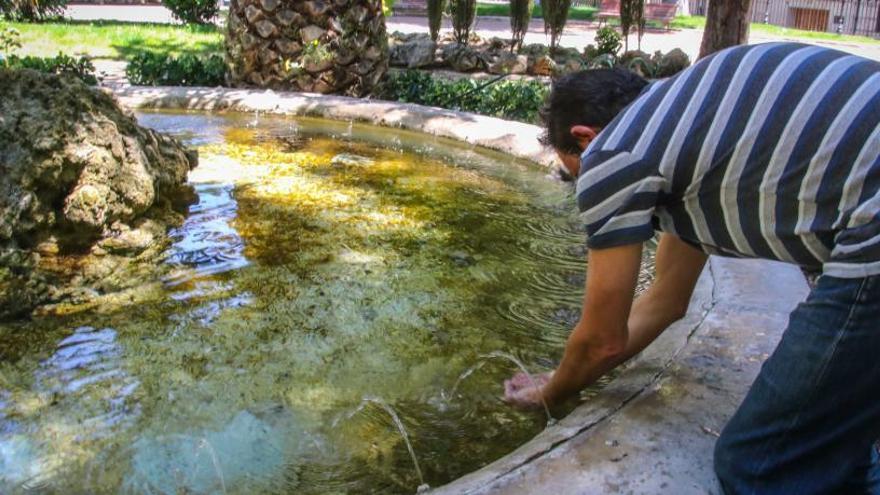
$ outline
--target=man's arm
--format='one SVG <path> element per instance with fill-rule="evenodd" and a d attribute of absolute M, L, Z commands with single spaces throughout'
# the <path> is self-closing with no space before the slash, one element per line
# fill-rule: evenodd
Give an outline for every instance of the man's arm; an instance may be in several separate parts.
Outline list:
<path fill-rule="evenodd" d="M 671 234 L 663 234 L 656 253 L 656 274 L 653 284 L 633 303 L 633 298 L 641 262 L 642 244 L 636 244 L 598 250 L 590 250 L 586 291 L 582 318 L 568 339 L 562 361 L 542 393 L 547 403 L 555 403 L 575 394 L 615 367 L 635 355 L 656 339 L 669 325 L 685 315 L 696 282 L 708 257 Z"/>

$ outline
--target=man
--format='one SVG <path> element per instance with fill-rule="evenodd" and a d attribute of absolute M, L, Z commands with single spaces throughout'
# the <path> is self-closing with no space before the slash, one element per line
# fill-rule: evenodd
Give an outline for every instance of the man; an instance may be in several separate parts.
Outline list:
<path fill-rule="evenodd" d="M 806 301 L 792 313 L 784 336 L 719 439 L 715 451 L 715 469 L 726 493 L 880 493 L 880 470 L 874 443 L 880 436 L 880 324 L 873 313 L 880 304 L 880 63 L 833 50 L 795 43 L 774 43 L 729 48 L 706 58 L 672 78 L 651 84 L 624 70 L 585 71 L 562 78 L 554 85 L 545 111 L 546 143 L 553 146 L 577 182 L 577 200 L 588 230 L 588 274 L 582 318 L 570 336 L 559 368 L 537 390 L 519 376 L 506 383 L 507 400 L 522 405 L 562 402 L 647 346 L 667 327 L 685 314 L 694 287 L 709 253 L 787 261 L 822 274 Z M 662 232 L 656 255 L 656 277 L 653 285 L 633 302 L 643 243 L 657 230 Z"/>

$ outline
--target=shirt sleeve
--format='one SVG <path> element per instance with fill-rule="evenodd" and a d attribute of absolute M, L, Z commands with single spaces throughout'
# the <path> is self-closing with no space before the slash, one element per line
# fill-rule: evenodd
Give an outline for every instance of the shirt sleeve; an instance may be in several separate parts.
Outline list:
<path fill-rule="evenodd" d="M 577 201 L 587 232 L 587 246 L 593 250 L 643 242 L 654 236 L 653 218 L 659 195 L 666 181 L 659 173 L 657 167 L 627 151 L 590 150 L 582 156 L 577 186 Z"/>

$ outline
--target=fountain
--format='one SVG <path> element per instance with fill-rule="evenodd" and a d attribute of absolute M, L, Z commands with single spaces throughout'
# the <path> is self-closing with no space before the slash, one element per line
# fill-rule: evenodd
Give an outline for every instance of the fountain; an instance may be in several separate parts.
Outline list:
<path fill-rule="evenodd" d="M 468 368 L 463 372 L 459 376 L 448 395 L 443 392 L 440 394 L 448 401 L 455 397 L 457 391 L 461 383 L 475 372 L 482 368 L 488 362 L 492 359 L 504 359 L 513 363 L 525 374 L 532 384 L 533 388 L 540 388 L 533 376 L 519 359 L 511 354 L 500 351 L 495 351 L 478 356 L 481 359 L 476 364 Z M 541 402 L 547 419 L 546 426 L 549 427 L 556 424 L 556 420 L 552 416 L 545 400 L 541 396 Z"/>
<path fill-rule="evenodd" d="M 424 482 L 424 478 L 406 429 L 395 410 L 381 398 L 368 396 L 363 398 L 361 404 L 348 416 L 349 420 L 363 410 L 367 404 L 372 403 L 377 405 L 383 409 L 391 418 L 402 438 L 407 448 L 409 454 L 411 458 L 420 483 L 417 489 L 417 493 L 424 493 L 430 489 L 429 485 Z"/>
<path fill-rule="evenodd" d="M 453 409 L 438 403 L 435 390 L 456 381 L 451 397 L 484 363 L 459 375 L 476 354 L 482 360 L 503 359 L 525 368 L 513 355 L 554 356 L 566 341 L 571 326 L 555 315 L 578 310 L 584 257 L 568 248 L 584 242 L 567 186 L 546 180 L 544 169 L 465 145 L 403 131 L 372 128 L 355 123 L 259 115 L 172 113 L 140 114 L 141 124 L 174 134 L 200 149 L 200 164 L 189 177 L 201 200 L 173 236 L 164 258 L 171 276 L 139 292 L 136 302 L 127 297 L 67 315 L 0 324 L 0 361 L 6 363 L 0 382 L 0 452 L 33 465 L 27 476 L 56 493 L 117 492 L 127 486 L 153 486 L 175 465 L 189 486 L 232 493 L 412 492 L 417 483 L 443 484 L 509 453 L 547 427 L 544 419 L 497 401 L 468 401 Z M 367 396 L 394 405 L 394 425 L 406 418 L 409 460 L 391 463 L 387 454 L 400 442 L 382 414 L 359 418 L 362 435 L 326 436 L 334 419 Z M 12 475 L 0 457 L 0 493 L 20 491 L 23 480 Z M 84 327 L 107 330 L 93 347 L 79 349 L 73 345 Z M 480 386 L 488 389 L 509 376 L 509 370 L 483 369 Z M 370 166 L 334 166 L 331 161 L 342 153 L 368 158 Z M 92 486 L 85 486 L 89 469 L 102 473 Z M 263 413 L 267 404 L 281 408 L 282 413 Z M 178 432 L 190 438 L 161 437 Z M 385 407 L 369 401 L 371 410 Z"/>

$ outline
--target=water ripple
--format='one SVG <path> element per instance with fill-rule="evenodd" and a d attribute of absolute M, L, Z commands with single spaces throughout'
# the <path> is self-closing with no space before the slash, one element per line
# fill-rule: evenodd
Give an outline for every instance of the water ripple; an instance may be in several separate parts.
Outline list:
<path fill-rule="evenodd" d="M 237 214 L 238 206 L 232 194 L 234 186 L 227 184 L 200 184 L 195 186 L 199 199 L 198 203 L 190 207 L 190 213 L 183 226 L 171 231 L 170 236 L 175 241 L 168 253 L 168 264 L 191 267 L 195 273 L 185 272 L 177 273 L 165 280 L 169 286 L 177 285 L 195 278 L 237 270 L 250 264 L 244 254 L 244 241 L 231 224 Z"/>
<path fill-rule="evenodd" d="M 128 404 L 128 399 L 139 386 L 139 382 L 121 368 L 121 350 L 116 341 L 116 331 L 110 328 L 98 329 L 90 327 L 79 327 L 72 334 L 59 342 L 53 355 L 41 362 L 35 374 L 37 388 L 54 395 L 60 400 L 92 402 L 84 405 L 87 417 L 81 418 L 82 424 L 95 426 L 91 429 L 97 437 L 111 434 L 113 426 L 132 420 L 136 412 Z M 103 400 L 95 408 L 96 391 Z"/>

